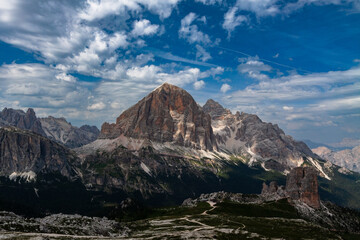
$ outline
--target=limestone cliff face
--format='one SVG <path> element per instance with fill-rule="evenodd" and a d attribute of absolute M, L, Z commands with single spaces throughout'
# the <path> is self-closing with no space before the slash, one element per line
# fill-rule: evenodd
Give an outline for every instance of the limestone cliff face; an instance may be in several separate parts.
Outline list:
<path fill-rule="evenodd" d="M 286 192 L 289 197 L 293 200 L 299 200 L 314 208 L 320 208 L 320 199 L 318 191 L 318 182 L 317 178 L 318 174 L 314 168 L 306 167 L 298 167 L 291 170 L 287 177 L 286 186 Z"/>
<path fill-rule="evenodd" d="M 117 119 L 115 124 L 104 123 L 101 130 L 100 138 L 115 138 L 121 135 L 128 137 L 146 139 L 158 142 L 168 142 L 187 147 L 192 147 L 198 149 L 212 150 L 216 148 L 216 144 L 211 125 L 211 119 L 209 115 L 205 113 L 197 104 L 190 94 L 181 88 L 165 83 L 156 89 L 136 104 L 121 114 Z"/>
<path fill-rule="evenodd" d="M 288 169 L 301 165 L 304 157 L 308 156 L 315 157 L 311 150 L 302 142 L 295 141 L 292 137 L 287 135 L 275 124 L 263 122 L 257 115 L 237 112 L 236 114 L 232 114 L 228 109 L 224 109 L 220 104 L 212 100 L 208 100 L 206 104 L 203 107 L 204 111 L 212 116 L 212 127 L 219 147 L 234 153 L 248 156 L 251 162 L 258 160 L 275 160 L 279 163 L 275 170 Z M 273 167 L 274 163 L 270 166 Z"/>
<path fill-rule="evenodd" d="M 353 171 L 360 172 L 360 146 L 358 146 L 351 149 L 347 149 L 338 151 L 333 151 L 329 149 L 326 147 L 319 147 L 315 149 L 312 149 L 313 152 L 318 155 L 322 158 L 335 164 L 339 166 L 344 167 L 348 169 Z"/>
<path fill-rule="evenodd" d="M 39 134 L 46 137 L 45 133 L 42 128 L 41 123 L 36 116 L 36 115 L 33 109 L 29 108 L 25 114 L 25 112 L 21 110 L 17 110 L 9 108 L 4 108 L 0 113 L 0 127 L 3 126 L 14 126 L 18 128 L 29 130 L 30 130 Z"/>
<path fill-rule="evenodd" d="M 48 139 L 30 131 L 20 129 L 13 127 L 5 127 L 0 129 L 0 176 L 10 176 L 11 174 L 15 174 L 15 176 L 28 173 L 36 174 L 40 172 L 48 173 L 55 172 L 60 172 L 62 175 L 70 178 L 75 175 L 70 163 L 76 158 L 72 153 L 62 146 Z"/>
<path fill-rule="evenodd" d="M 82 146 L 96 140 L 100 132 L 97 127 L 85 125 L 79 128 L 71 125 L 65 118 L 57 118 L 50 116 L 49 117 L 40 119 L 42 127 L 47 137 L 52 140 L 63 144 L 70 148 L 74 148 Z"/>

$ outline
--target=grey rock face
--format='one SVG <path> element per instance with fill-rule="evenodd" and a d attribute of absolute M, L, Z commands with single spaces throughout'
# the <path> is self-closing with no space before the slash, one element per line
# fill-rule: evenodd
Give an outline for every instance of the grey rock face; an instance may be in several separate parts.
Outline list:
<path fill-rule="evenodd" d="M 49 116 L 49 117 L 40 119 L 42 127 L 47 137 L 52 140 L 63 144 L 71 148 L 80 147 L 89 143 L 97 139 L 100 132 L 96 126 L 85 125 L 79 128 L 73 126 L 68 122 L 67 122 L 65 118 L 56 118 Z"/>
<path fill-rule="evenodd" d="M 216 149 L 216 144 L 211 125 L 211 120 L 210 116 L 202 111 L 190 94 L 180 88 L 170 84 L 165 83 L 151 93 L 136 104 L 121 114 L 117 119 L 115 124 L 104 123 L 101 130 L 100 138 L 117 138 L 122 134 L 127 137 L 146 139 L 162 143 L 166 142 L 170 142 L 178 145 L 200 149 L 211 150 Z"/>
<path fill-rule="evenodd" d="M 209 184 L 207 176 L 215 176 L 208 171 L 213 170 L 209 167 L 194 167 L 189 160 L 183 157 L 167 155 L 162 154 L 149 147 L 144 147 L 136 151 L 127 149 L 124 147 L 120 146 L 111 152 L 101 151 L 100 150 L 93 154 L 85 156 L 81 165 L 83 183 L 87 183 L 86 187 L 90 190 L 102 191 L 112 189 L 119 189 L 127 193 L 140 192 L 143 199 L 150 199 L 156 195 L 161 195 L 165 196 L 170 195 L 187 196 L 194 191 L 198 192 L 197 188 L 202 188 L 204 184 Z M 214 185 L 218 183 L 213 181 Z M 193 184 L 189 185 L 189 181 Z"/>
<path fill-rule="evenodd" d="M 292 137 L 287 135 L 275 124 L 263 122 L 257 115 L 244 113 L 239 113 L 233 114 L 229 111 L 223 108 L 216 102 L 209 100 L 203 109 L 212 116 L 212 127 L 219 147 L 228 151 L 246 156 L 250 159 L 250 163 L 257 160 L 274 160 L 283 165 L 269 164 L 269 167 L 281 168 L 284 170 L 298 166 L 303 161 L 303 157 L 309 156 L 312 157 L 316 157 L 308 147 L 302 142 L 295 141 Z"/>
<path fill-rule="evenodd" d="M 360 146 L 358 146 L 351 149 L 347 149 L 339 151 L 333 151 L 329 149 L 326 147 L 319 147 L 315 149 L 312 149 L 313 152 L 318 155 L 322 158 L 335 164 L 339 166 L 344 167 L 348 169 L 353 171 L 360 172 Z"/>
<path fill-rule="evenodd" d="M 203 107 L 203 111 L 211 116 L 212 119 L 223 116 L 224 115 L 231 113 L 230 110 L 226 109 L 217 102 L 209 98 Z"/>
<path fill-rule="evenodd" d="M 22 176 L 21 173 L 26 174 L 22 177 L 29 177 L 28 175 L 35 174 L 42 172 L 48 173 L 49 172 L 59 172 L 64 176 L 70 178 L 76 175 L 69 163 L 74 161 L 76 157 L 68 150 L 62 146 L 50 140 L 35 133 L 26 130 L 22 130 L 14 127 L 5 127 L 0 129 L 0 176 L 9 176 L 15 173 L 14 177 L 19 175 Z"/>
<path fill-rule="evenodd" d="M 41 124 L 32 108 L 29 108 L 26 113 L 24 111 L 20 110 L 16 110 L 9 108 L 4 108 L 0 114 L 0 126 L 14 126 L 18 128 L 29 130 L 30 130 L 39 134 L 46 137 L 45 133 L 42 128 Z"/>
<path fill-rule="evenodd" d="M 13 126 L 18 128 L 32 131 L 41 135 L 47 137 L 52 140 L 63 144 L 71 148 L 79 147 L 87 144 L 97 139 L 100 132 L 96 126 L 91 126 L 85 125 L 79 128 L 73 126 L 69 123 L 63 118 L 56 118 L 52 117 L 42 118 L 37 118 L 35 113 L 33 109 L 29 108 L 26 114 L 24 111 L 5 108 L 0 114 L 0 127 L 9 126 Z"/>

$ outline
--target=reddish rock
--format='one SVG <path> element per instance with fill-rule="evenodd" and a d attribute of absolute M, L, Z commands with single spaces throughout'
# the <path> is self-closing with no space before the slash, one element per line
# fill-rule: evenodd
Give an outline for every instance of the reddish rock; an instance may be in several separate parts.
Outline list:
<path fill-rule="evenodd" d="M 128 137 L 146 139 L 158 142 L 171 142 L 178 145 L 200 149 L 212 150 L 217 147 L 211 125 L 211 117 L 202 110 L 188 92 L 178 87 L 165 83 L 151 93 L 136 104 L 121 114 L 117 119 L 115 124 L 104 123 L 101 130 L 100 138 L 114 138 L 118 137 L 122 134 Z"/>
<path fill-rule="evenodd" d="M 270 181 L 269 187 L 264 181 L 262 190 L 261 194 L 263 195 L 270 194 L 276 194 L 278 190 L 278 186 L 276 181 L 272 181 L 271 183 Z"/>
<path fill-rule="evenodd" d="M 286 191 L 288 196 L 293 200 L 299 200 L 314 208 L 320 208 L 320 199 L 318 191 L 318 181 L 317 177 L 318 175 L 317 171 L 313 168 L 309 167 L 298 167 L 291 170 L 287 177 L 286 186 Z"/>

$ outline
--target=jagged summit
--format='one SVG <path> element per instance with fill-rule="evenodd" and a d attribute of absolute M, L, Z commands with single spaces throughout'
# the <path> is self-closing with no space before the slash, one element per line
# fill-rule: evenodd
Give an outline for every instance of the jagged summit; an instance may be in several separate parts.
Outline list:
<path fill-rule="evenodd" d="M 211 99 L 204 105 L 203 110 L 211 115 L 212 119 L 212 127 L 219 147 L 233 153 L 248 156 L 250 166 L 253 162 L 260 161 L 264 161 L 265 168 L 272 169 L 284 172 L 289 170 L 294 167 L 300 166 L 304 162 L 303 157 L 316 157 L 304 143 L 295 141 L 291 136 L 286 135 L 281 128 L 276 124 L 263 122 L 256 114 L 240 113 L 232 114 L 230 111 L 224 108 L 218 103 Z M 274 161 L 267 161 L 269 160 L 276 160 Z"/>
<path fill-rule="evenodd" d="M 169 89 L 167 90 L 171 89 L 175 91 L 183 91 L 187 92 L 185 90 L 175 85 L 171 84 L 167 82 L 165 82 L 163 83 L 154 89 L 153 92 L 156 91 L 160 91 L 165 89 Z"/>
<path fill-rule="evenodd" d="M 97 139 L 100 132 L 95 126 L 85 126 L 78 128 L 73 126 L 63 117 L 58 118 L 51 116 L 44 118 L 37 118 L 35 111 L 31 107 L 26 111 L 9 108 L 4 108 L 0 113 L 0 127 L 13 126 L 18 128 L 32 131 L 48 138 L 59 143 L 61 143 L 71 148 L 78 147 L 89 143 Z"/>
<path fill-rule="evenodd" d="M 59 142 L 71 148 L 79 147 L 89 143 L 97 139 L 100 132 L 95 126 L 90 126 L 86 125 L 79 128 L 71 125 L 66 119 L 62 117 L 58 118 L 50 116 L 46 118 L 40 118 L 41 125 L 47 137 L 52 140 Z"/>
<path fill-rule="evenodd" d="M 216 144 L 211 125 L 211 119 L 209 115 L 205 113 L 188 92 L 183 89 L 165 82 L 141 100 L 136 104 L 125 111 L 118 117 L 115 124 L 104 123 L 101 130 L 100 138 L 116 138 L 122 135 L 133 138 L 142 139 L 146 139 L 157 142 L 170 142 L 181 146 L 190 147 L 207 150 L 212 150 L 216 148 Z"/>
<path fill-rule="evenodd" d="M 227 114 L 231 114 L 231 112 L 230 110 L 225 108 L 217 102 L 212 99 L 207 100 L 207 101 L 203 107 L 203 110 L 204 112 L 209 114 L 212 118 L 216 118 Z"/>
<path fill-rule="evenodd" d="M 46 136 L 45 133 L 42 128 L 41 124 L 39 120 L 36 116 L 35 111 L 31 108 L 28 109 L 26 113 L 22 110 L 17 110 L 10 108 L 4 108 L 0 113 L 0 119 L 2 123 L 1 125 L 6 126 L 14 126 L 23 129 L 25 129 L 33 131 L 43 136 Z"/>

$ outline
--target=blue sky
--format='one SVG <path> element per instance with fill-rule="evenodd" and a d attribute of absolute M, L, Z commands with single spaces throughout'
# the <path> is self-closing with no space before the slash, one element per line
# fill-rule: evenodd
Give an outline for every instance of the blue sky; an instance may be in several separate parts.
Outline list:
<path fill-rule="evenodd" d="M 339 142 L 344 138 L 360 139 L 360 2 L 356 0 L 196 0 L 86 0 L 80 1 L 0 0 L 0 107 L 24 108 L 33 107 L 41 118 L 49 115 L 65 117 L 75 125 L 92 124 L 99 126 L 105 121 L 112 122 L 124 110 L 132 105 L 157 86 L 166 81 L 184 88 L 202 105 L 211 97 L 231 110 L 258 114 L 263 120 L 277 124 L 296 139 L 306 139 L 326 143 Z"/>

